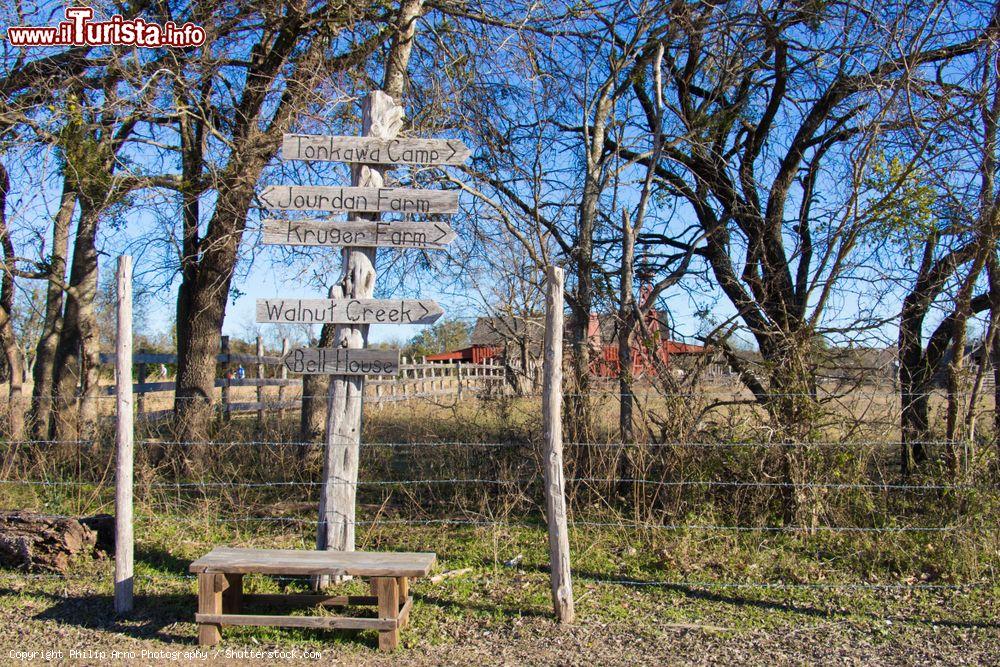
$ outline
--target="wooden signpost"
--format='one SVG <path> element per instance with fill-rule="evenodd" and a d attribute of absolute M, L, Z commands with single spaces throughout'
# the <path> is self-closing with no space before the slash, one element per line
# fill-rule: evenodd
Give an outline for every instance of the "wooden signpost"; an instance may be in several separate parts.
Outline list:
<path fill-rule="evenodd" d="M 311 210 L 335 212 L 437 214 L 458 212 L 458 193 L 454 191 L 432 191 L 408 188 L 342 187 L 316 186 L 276 185 L 267 187 L 257 196 L 268 208 L 280 210 Z"/>
<path fill-rule="evenodd" d="M 434 300 L 364 299 L 258 299 L 256 303 L 256 321 L 260 323 L 361 324 L 432 324 L 444 314 L 443 310 Z"/>
<path fill-rule="evenodd" d="M 381 375 L 396 376 L 399 371 L 399 350 L 380 350 L 337 348 L 297 348 L 284 357 L 283 363 L 289 372 L 303 374 L 360 375 Z"/>
<path fill-rule="evenodd" d="M 347 246 L 443 249 L 455 239 L 456 235 L 450 226 L 437 222 L 358 222 L 288 221 L 267 219 L 263 223 L 263 243 L 270 245 L 316 246 Z"/>
<path fill-rule="evenodd" d="M 286 134 L 282 146 L 282 159 L 347 162 L 352 164 L 351 187 L 277 185 L 264 188 L 258 198 L 268 209 L 349 212 L 348 222 L 294 221 L 266 220 L 264 227 L 264 244 L 342 247 L 343 274 L 330 291 L 330 299 L 263 299 L 257 301 L 257 322 L 337 324 L 331 348 L 295 350 L 284 358 L 285 368 L 294 373 L 332 374 L 328 390 L 326 438 L 317 530 L 317 549 L 354 550 L 354 524 L 364 382 L 364 375 L 394 375 L 398 369 L 398 352 L 365 350 L 369 324 L 432 324 L 444 314 L 438 303 L 428 300 L 373 299 L 376 275 L 374 266 L 376 247 L 442 249 L 456 238 L 450 226 L 438 222 L 380 221 L 379 213 L 414 215 L 446 214 L 458 212 L 458 192 L 385 187 L 384 172 L 396 164 L 433 165 L 460 165 L 470 156 L 467 146 L 456 140 L 398 138 L 404 109 L 383 91 L 374 91 L 363 101 L 363 137 L 338 137 Z M 325 585 L 324 577 L 314 583 Z"/>
<path fill-rule="evenodd" d="M 286 160 L 326 161 L 392 165 L 401 164 L 436 165 L 463 165 L 470 156 L 470 152 L 463 142 L 456 140 L 408 138 L 383 139 L 372 137 L 332 136 L 297 134 L 284 134 L 282 148 L 282 158 Z"/>

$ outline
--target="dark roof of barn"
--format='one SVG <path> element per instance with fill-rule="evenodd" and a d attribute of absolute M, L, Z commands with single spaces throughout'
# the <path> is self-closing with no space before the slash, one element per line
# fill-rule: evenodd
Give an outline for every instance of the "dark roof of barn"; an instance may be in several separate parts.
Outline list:
<path fill-rule="evenodd" d="M 503 346 L 509 341 L 527 339 L 534 345 L 541 346 L 544 338 L 544 320 L 540 317 L 518 317 L 507 315 L 478 318 L 471 336 L 471 345 L 492 346 Z"/>
<path fill-rule="evenodd" d="M 475 346 L 504 346 L 510 342 L 528 339 L 531 352 L 540 353 L 544 340 L 544 318 L 539 316 L 519 317 L 508 315 L 478 317 L 471 335 L 471 344 Z M 596 315 L 598 326 L 598 338 L 604 346 L 616 343 L 618 330 L 616 315 L 600 314 Z M 689 346 L 675 341 L 671 341 L 668 328 L 663 320 L 658 318 L 657 322 L 662 340 L 674 343 L 675 347 L 673 353 L 702 351 L 702 346 Z M 566 322 L 564 334 L 568 337 L 572 334 L 573 318 L 568 317 Z"/>

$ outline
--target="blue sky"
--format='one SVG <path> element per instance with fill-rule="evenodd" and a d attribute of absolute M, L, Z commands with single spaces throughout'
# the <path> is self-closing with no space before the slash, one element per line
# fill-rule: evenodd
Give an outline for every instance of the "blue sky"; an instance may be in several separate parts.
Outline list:
<path fill-rule="evenodd" d="M 135 255 L 138 286 L 145 301 L 149 333 L 168 331 L 173 322 L 178 276 L 172 271 L 177 259 L 169 231 L 175 234 L 180 206 L 175 197 L 147 192 L 134 195 L 133 206 L 105 224 L 100 238 L 102 281 L 113 272 L 114 259 L 121 251 Z M 306 255 L 292 255 L 278 248 L 261 246 L 257 232 L 248 231 L 243 240 L 242 253 L 246 258 L 233 281 L 235 299 L 229 303 L 222 333 L 242 337 L 255 327 L 254 306 L 256 299 L 279 297 L 315 298 L 325 296 L 321 283 L 330 284 L 339 274 L 339 249 L 317 249 Z M 33 258 L 41 251 L 60 194 L 54 151 L 21 147 L 7 153 L 5 161 L 13 179 L 8 211 L 18 253 Z M 380 296 L 433 298 L 445 308 L 448 317 L 474 318 L 489 306 L 469 284 L 456 283 L 442 255 L 433 258 L 444 270 L 439 272 L 394 270 L 390 279 L 383 280 Z M 680 337 L 695 337 L 705 326 L 695 313 L 707 311 L 716 322 L 731 318 L 735 311 L 711 284 L 702 285 L 693 279 L 686 282 L 687 290 L 673 288 L 662 298 Z M 327 163 L 283 163 L 277 157 L 266 171 L 257 188 L 273 184 L 304 184 L 349 185 L 347 168 Z M 899 309 L 898 294 L 881 292 L 878 280 L 866 288 L 863 282 L 839 295 L 828 316 L 849 321 L 869 306 L 885 317 L 892 317 Z M 346 102 L 335 100 L 295 126 L 292 131 L 349 133 L 354 128 L 343 122 L 340 105 Z M 409 338 L 419 332 L 420 326 L 372 326 L 371 342 Z M 474 252 L 463 232 L 467 225 L 461 212 L 451 222 L 461 236 L 449 251 L 459 258 Z M 32 23 L 44 23 L 61 18 L 62 3 L 45 2 L 34 8 Z M 129 157 L 140 164 L 158 157 L 135 146 Z M 390 251 L 379 252 L 378 270 L 399 258 Z M 252 208 L 249 219 L 251 229 L 258 227 L 263 212 Z M 895 337 L 892 323 L 879 332 L 885 341 Z M 393 173 L 405 182 L 409 173 L 404 169 Z M 683 228 L 688 223 L 682 210 L 677 223 Z M 478 275 L 479 288 L 491 277 Z M 462 193 L 463 206 L 468 206 L 470 196 Z M 210 199 L 202 216 L 210 215 Z M 439 138 L 457 138 L 444 133 Z M 39 189 L 39 174 L 45 177 Z"/>

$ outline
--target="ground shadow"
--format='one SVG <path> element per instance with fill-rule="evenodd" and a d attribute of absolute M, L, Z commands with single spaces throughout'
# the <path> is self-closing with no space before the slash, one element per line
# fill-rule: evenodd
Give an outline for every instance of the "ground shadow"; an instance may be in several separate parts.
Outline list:
<path fill-rule="evenodd" d="M 51 601 L 51 606 L 32 617 L 37 620 L 55 622 L 87 629 L 119 634 L 140 640 L 153 640 L 190 646 L 197 644 L 197 636 L 193 626 L 198 597 L 192 594 L 140 595 L 135 597 L 134 611 L 124 618 L 117 617 L 113 608 L 113 598 L 108 595 L 92 595 L 73 597 L 61 596 L 49 593 L 35 593 Z M 378 645 L 377 633 L 338 629 L 301 629 L 273 628 L 274 631 L 296 634 L 295 640 L 309 640 L 323 642 L 338 641 L 376 649 Z M 288 613 L 290 606 L 282 604 L 259 604 L 248 610 L 257 613 Z M 248 641 L 246 636 L 232 637 L 233 630 L 223 630 L 223 643 L 228 638 L 242 644 Z M 23 594 L 11 589 L 0 589 L 0 596 Z"/>
<path fill-rule="evenodd" d="M 451 610 L 456 612 L 467 611 L 485 612 L 492 615 L 499 614 L 509 618 L 535 617 L 540 618 L 547 618 L 551 616 L 551 611 L 531 608 L 512 607 L 494 603 L 477 602 L 470 600 L 461 601 L 432 595 L 420 594 L 416 599 L 425 604 L 436 606 L 444 610 Z"/>
<path fill-rule="evenodd" d="M 678 583 L 664 583 L 653 580 L 645 580 L 635 577 L 573 570 L 573 576 L 578 581 L 589 581 L 612 584 L 627 580 L 639 588 L 652 588 L 671 591 L 682 594 L 688 598 L 743 607 L 750 607 L 770 611 L 780 611 L 818 618 L 864 618 L 882 622 L 889 620 L 900 622 L 943 626 L 970 629 L 974 628 L 993 629 L 1000 628 L 1000 621 L 939 619 L 916 616 L 893 616 L 876 614 L 869 612 L 854 612 L 847 610 L 818 608 L 804 605 L 757 598 L 741 595 L 722 593 L 706 588 Z M 549 570 L 545 565 L 535 568 L 547 574 Z"/>
<path fill-rule="evenodd" d="M 135 559 L 138 563 L 142 563 L 159 572 L 177 575 L 189 575 L 189 568 L 192 561 L 185 558 L 180 558 L 169 552 L 160 548 L 144 546 L 137 546 L 135 553 Z"/>
<path fill-rule="evenodd" d="M 192 622 L 197 598 L 189 594 L 143 595 L 135 596 L 133 612 L 126 618 L 120 618 L 114 613 L 113 598 L 109 595 L 61 596 L 48 593 L 33 593 L 48 599 L 52 605 L 34 616 L 36 620 L 56 622 L 96 630 L 118 633 L 138 639 L 188 644 L 193 644 L 196 637 L 191 633 L 175 626 L 179 623 Z M 0 590 L 0 595 L 18 595 L 18 591 Z"/>

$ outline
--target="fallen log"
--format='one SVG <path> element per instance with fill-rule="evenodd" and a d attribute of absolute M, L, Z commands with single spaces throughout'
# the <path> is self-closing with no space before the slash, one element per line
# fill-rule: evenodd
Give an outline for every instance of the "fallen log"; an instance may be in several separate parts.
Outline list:
<path fill-rule="evenodd" d="M 70 517 L 56 518 L 18 510 L 0 511 L 0 567 L 12 568 L 32 572 L 66 572 L 73 558 L 83 555 L 90 556 L 113 548 L 114 535 L 113 522 L 107 514 L 78 519 Z"/>

